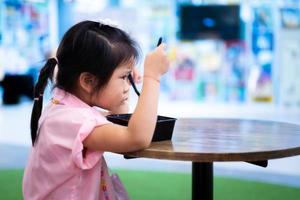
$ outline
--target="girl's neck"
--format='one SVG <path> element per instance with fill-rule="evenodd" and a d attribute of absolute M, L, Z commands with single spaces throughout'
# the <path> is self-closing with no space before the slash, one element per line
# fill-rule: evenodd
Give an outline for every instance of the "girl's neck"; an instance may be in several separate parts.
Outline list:
<path fill-rule="evenodd" d="M 90 106 L 93 106 L 91 99 L 91 98 L 90 94 L 86 93 L 86 92 L 79 88 L 75 89 L 72 93 L 72 94 L 85 103 Z"/>

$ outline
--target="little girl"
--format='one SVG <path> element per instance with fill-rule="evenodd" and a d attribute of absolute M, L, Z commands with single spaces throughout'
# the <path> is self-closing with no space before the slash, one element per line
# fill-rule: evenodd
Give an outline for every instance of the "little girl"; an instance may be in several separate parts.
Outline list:
<path fill-rule="evenodd" d="M 156 123 L 160 81 L 160 77 L 169 69 L 169 62 L 166 55 L 163 44 L 147 55 L 144 64 L 143 84 L 140 97 L 127 127 L 122 126 L 108 122 L 104 116 L 94 106 L 116 113 L 128 111 L 128 100 L 130 85 L 126 77 L 133 71 L 138 58 L 138 51 L 136 43 L 122 30 L 112 25 L 90 21 L 83 21 L 70 28 L 64 36 L 57 51 L 56 58 L 50 58 L 41 70 L 35 89 L 35 96 L 31 120 L 31 136 L 33 146 L 23 180 L 23 194 L 25 200 L 53 199 L 58 200 L 76 200 L 115 199 L 114 192 L 110 186 L 111 182 L 103 155 L 104 151 L 115 152 L 125 152 L 134 151 L 148 147 L 152 138 Z M 58 68 L 56 75 L 52 100 L 42 113 L 43 95 L 48 79 L 52 79 L 56 64 Z"/>

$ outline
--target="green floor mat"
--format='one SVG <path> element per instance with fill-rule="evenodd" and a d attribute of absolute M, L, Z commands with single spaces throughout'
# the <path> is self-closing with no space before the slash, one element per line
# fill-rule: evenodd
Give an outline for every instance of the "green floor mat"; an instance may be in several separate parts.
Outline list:
<path fill-rule="evenodd" d="M 123 170 L 112 170 L 119 174 L 130 195 L 133 200 L 180 200 L 191 199 L 191 174 L 181 173 L 151 172 Z M 296 200 L 300 198 L 300 188 L 296 188 L 250 181 L 219 177 L 214 178 L 214 199 L 219 200 Z M 22 199 L 22 170 L 0 170 L 0 199 L 11 200 L 15 200 Z"/>

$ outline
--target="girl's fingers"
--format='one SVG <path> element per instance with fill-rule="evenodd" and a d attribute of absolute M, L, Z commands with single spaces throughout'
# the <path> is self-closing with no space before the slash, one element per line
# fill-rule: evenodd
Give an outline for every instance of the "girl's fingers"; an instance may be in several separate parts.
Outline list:
<path fill-rule="evenodd" d="M 161 43 L 157 48 L 158 49 L 161 51 L 165 51 L 167 46 L 165 43 Z"/>

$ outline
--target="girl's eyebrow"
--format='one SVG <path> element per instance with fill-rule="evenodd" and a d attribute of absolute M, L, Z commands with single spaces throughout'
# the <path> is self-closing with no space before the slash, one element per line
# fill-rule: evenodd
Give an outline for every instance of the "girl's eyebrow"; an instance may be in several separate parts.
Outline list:
<path fill-rule="evenodd" d="M 128 75 L 132 73 L 132 70 L 125 70 L 127 71 L 124 70 L 120 75 L 124 76 L 122 75 Z"/>
<path fill-rule="evenodd" d="M 128 74 L 132 72 L 132 70 L 130 69 L 128 70 L 126 70 L 125 73 Z"/>

